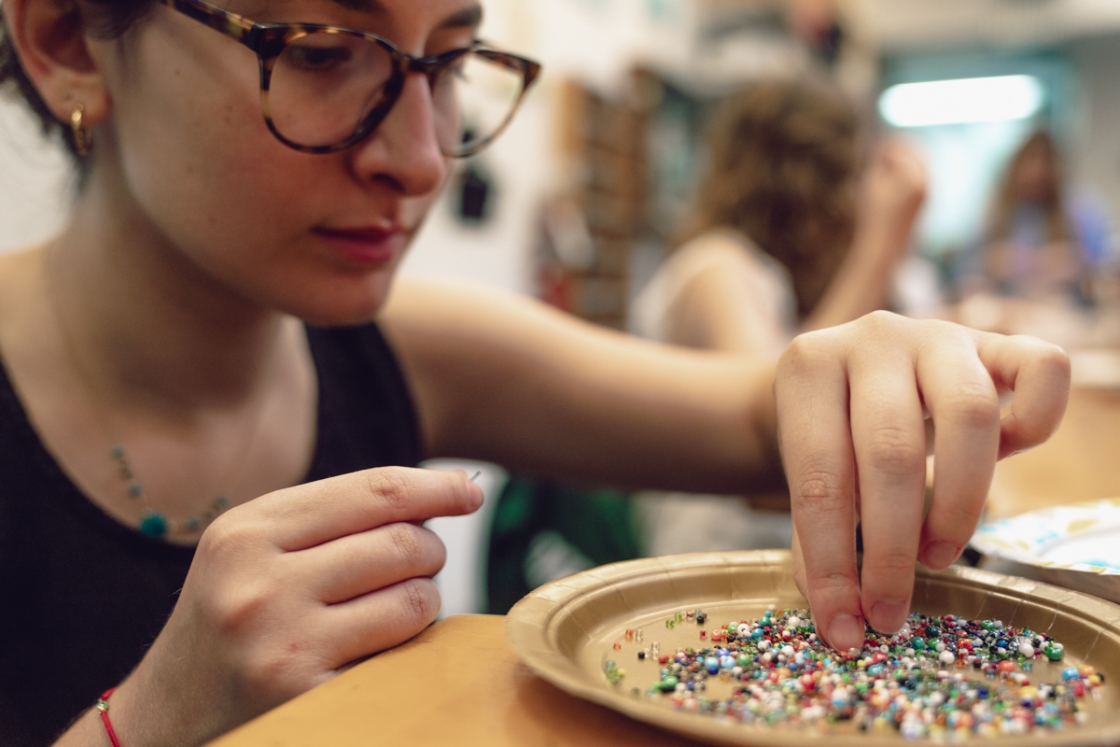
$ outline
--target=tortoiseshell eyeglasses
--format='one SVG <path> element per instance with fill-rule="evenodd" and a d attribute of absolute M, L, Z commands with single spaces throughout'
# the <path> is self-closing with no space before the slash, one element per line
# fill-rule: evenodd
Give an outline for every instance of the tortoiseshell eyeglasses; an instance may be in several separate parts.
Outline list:
<path fill-rule="evenodd" d="M 427 77 L 431 91 L 437 141 L 444 155 L 463 158 L 481 150 L 503 132 L 541 70 L 538 62 L 489 48 L 481 42 L 430 57 L 416 57 L 403 52 L 384 38 L 358 30 L 314 24 L 259 23 L 198 0 L 163 0 L 168 6 L 240 42 L 259 56 L 261 107 L 268 127 L 281 142 L 298 151 L 317 154 L 343 150 L 367 138 L 387 116 L 403 91 L 407 74 L 418 73 Z"/>

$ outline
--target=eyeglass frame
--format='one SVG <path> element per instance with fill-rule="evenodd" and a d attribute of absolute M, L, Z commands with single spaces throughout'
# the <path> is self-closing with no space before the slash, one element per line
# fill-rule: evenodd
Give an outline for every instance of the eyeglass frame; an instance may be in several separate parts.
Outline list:
<path fill-rule="evenodd" d="M 294 23 L 259 23 L 199 0 L 163 0 L 163 4 L 235 40 L 255 53 L 259 62 L 262 115 L 269 129 L 280 142 L 297 151 L 313 154 L 333 153 L 352 147 L 370 136 L 388 115 L 402 94 L 407 76 L 413 73 L 423 74 L 431 85 L 436 77 L 465 55 L 473 52 L 522 74 L 522 88 L 505 119 L 495 131 L 466 150 L 449 153 L 441 147 L 441 151 L 448 157 L 461 158 L 473 155 L 487 146 L 503 132 L 517 111 L 541 70 L 541 64 L 527 58 L 494 49 L 480 41 L 434 56 L 417 57 L 401 50 L 388 40 L 375 34 L 349 28 L 318 24 Z M 288 45 L 313 33 L 338 34 L 363 38 L 376 43 L 388 53 L 392 62 L 392 73 L 385 84 L 383 100 L 359 121 L 349 137 L 332 145 L 310 146 L 291 141 L 279 132 L 272 118 L 269 97 L 272 72 L 277 60 Z"/>

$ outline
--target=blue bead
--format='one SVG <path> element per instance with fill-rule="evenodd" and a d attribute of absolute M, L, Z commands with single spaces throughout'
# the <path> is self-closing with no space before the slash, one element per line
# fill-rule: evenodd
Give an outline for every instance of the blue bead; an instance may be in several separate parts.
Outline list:
<path fill-rule="evenodd" d="M 151 513 L 142 520 L 139 529 L 141 533 L 153 538 L 161 538 L 167 534 L 168 528 L 168 524 L 166 518 L 162 515 L 158 513 Z"/>

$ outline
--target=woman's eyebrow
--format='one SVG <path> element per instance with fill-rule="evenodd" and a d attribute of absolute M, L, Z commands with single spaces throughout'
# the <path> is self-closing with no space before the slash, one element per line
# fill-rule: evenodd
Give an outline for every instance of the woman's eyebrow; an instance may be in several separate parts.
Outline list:
<path fill-rule="evenodd" d="M 483 14 L 481 5 L 474 5 L 453 13 L 438 24 L 437 28 L 441 29 L 456 28 L 475 28 L 481 25 Z M 368 12 L 377 15 L 388 15 L 388 11 L 380 0 L 333 0 L 336 4 L 348 9 Z"/>
<path fill-rule="evenodd" d="M 483 12 L 481 5 L 475 5 L 463 9 L 449 16 L 439 24 L 439 28 L 476 28 L 482 24 Z"/>

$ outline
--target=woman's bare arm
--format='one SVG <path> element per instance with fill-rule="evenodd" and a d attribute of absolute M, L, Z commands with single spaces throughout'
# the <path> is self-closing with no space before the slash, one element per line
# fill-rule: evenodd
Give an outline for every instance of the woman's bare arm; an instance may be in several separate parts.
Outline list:
<path fill-rule="evenodd" d="M 532 300 L 456 284 L 401 280 L 396 287 L 381 320 L 404 364 L 416 394 L 429 454 L 487 459 L 523 471 L 628 487 L 686 488 L 711 492 L 742 492 L 747 485 L 781 485 L 781 468 L 776 449 L 772 360 L 686 350 L 649 342 L 587 324 Z"/>

